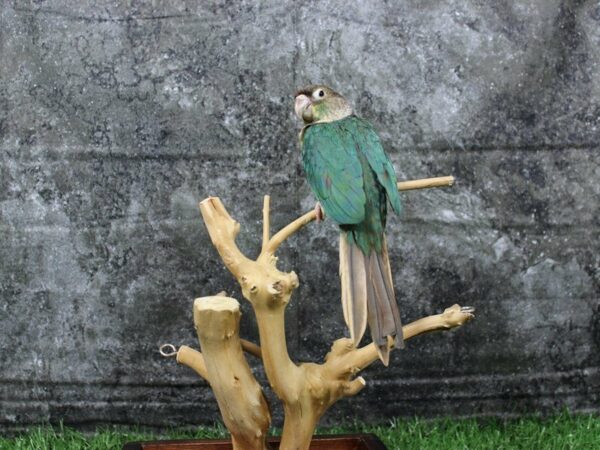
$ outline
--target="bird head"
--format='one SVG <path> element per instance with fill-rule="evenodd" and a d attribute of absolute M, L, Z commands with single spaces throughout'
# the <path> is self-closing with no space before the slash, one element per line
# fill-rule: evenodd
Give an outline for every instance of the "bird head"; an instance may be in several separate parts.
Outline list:
<path fill-rule="evenodd" d="M 343 96 L 327 86 L 323 85 L 311 85 L 297 91 L 295 95 L 295 111 L 297 116 L 303 121 L 305 125 L 316 123 L 330 122 L 342 119 L 352 114 L 352 109 L 350 105 Z"/>

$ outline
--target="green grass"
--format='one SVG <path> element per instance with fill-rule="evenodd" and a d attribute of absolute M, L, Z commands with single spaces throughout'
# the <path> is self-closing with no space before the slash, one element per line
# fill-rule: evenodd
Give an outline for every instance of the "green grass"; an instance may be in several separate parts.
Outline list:
<path fill-rule="evenodd" d="M 320 434 L 334 434 L 360 432 L 374 433 L 385 443 L 390 450 L 426 450 L 491 449 L 495 450 L 514 449 L 532 450 L 575 449 L 600 449 L 600 417 L 588 415 L 570 415 L 566 413 L 548 419 L 526 418 L 506 421 L 494 420 L 459 420 L 449 419 L 429 421 L 418 419 L 396 419 L 386 425 L 372 426 L 361 424 L 347 425 L 340 427 L 319 429 Z M 105 428 L 97 430 L 95 434 L 85 435 L 67 427 L 46 427 L 36 428 L 11 438 L 0 438 L 0 449 L 30 449 L 73 450 L 88 449 L 92 450 L 119 449 L 125 442 L 134 440 L 200 438 L 220 438 L 228 436 L 226 430 L 221 426 L 215 427 L 199 427 L 193 430 L 172 430 L 159 436 L 143 430 L 116 428 Z"/>
<path fill-rule="evenodd" d="M 228 432 L 221 424 L 213 427 L 199 427 L 192 429 L 174 429 L 160 435 L 141 429 L 114 427 L 106 427 L 100 428 L 93 434 L 80 432 L 68 427 L 37 427 L 10 438 L 0 437 L 0 450 L 95 450 L 120 449 L 124 443 L 132 441 L 163 439 L 205 439 L 228 438 Z"/>
<path fill-rule="evenodd" d="M 553 450 L 580 449 L 585 450 L 600 449 L 600 417 L 588 415 L 570 415 L 565 413 L 554 417 L 545 419 L 535 418 L 525 418 L 506 421 L 494 420 L 458 420 L 450 419 L 427 421 L 417 419 L 409 420 L 393 420 L 388 426 L 374 426 L 358 425 L 352 428 L 357 431 L 374 433 L 387 445 L 388 449 L 415 450 L 458 450 L 473 449 L 506 450 L 510 449 L 535 450 Z"/>

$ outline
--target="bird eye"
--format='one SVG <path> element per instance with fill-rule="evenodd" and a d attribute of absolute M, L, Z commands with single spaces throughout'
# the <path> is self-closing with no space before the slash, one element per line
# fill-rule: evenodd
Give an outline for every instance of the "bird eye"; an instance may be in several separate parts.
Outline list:
<path fill-rule="evenodd" d="M 315 99 L 321 98 L 325 96 L 325 94 L 324 90 L 320 89 L 315 91 L 314 91 L 312 95 Z"/>

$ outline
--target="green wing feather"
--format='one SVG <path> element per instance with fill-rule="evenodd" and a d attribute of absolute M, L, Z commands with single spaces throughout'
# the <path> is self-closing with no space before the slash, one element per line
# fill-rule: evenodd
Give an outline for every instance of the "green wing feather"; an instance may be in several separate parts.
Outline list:
<path fill-rule="evenodd" d="M 351 134 L 343 132 L 338 121 L 334 122 L 315 124 L 306 129 L 303 136 L 302 154 L 304 167 L 308 181 L 314 193 L 327 215 L 339 224 L 357 224 L 364 220 L 366 199 L 363 187 L 363 176 L 362 167 L 356 151 L 356 145 Z"/>
<path fill-rule="evenodd" d="M 400 215 L 401 209 L 401 204 L 397 186 L 397 180 L 393 166 L 388 156 L 384 151 L 379 138 L 377 134 L 370 123 L 355 116 L 344 119 L 347 123 L 346 127 L 353 135 L 363 153 L 367 159 L 370 167 L 375 173 L 378 181 L 385 189 L 389 202 L 396 213 Z"/>

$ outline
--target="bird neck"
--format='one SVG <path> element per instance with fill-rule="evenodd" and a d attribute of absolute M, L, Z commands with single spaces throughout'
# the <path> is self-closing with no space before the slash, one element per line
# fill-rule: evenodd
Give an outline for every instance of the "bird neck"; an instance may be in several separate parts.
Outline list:
<path fill-rule="evenodd" d="M 310 124 L 319 123 L 328 123 L 343 119 L 353 114 L 352 106 L 342 97 L 334 97 L 325 102 L 317 103 L 313 105 L 314 112 L 313 115 L 319 119 Z"/>

